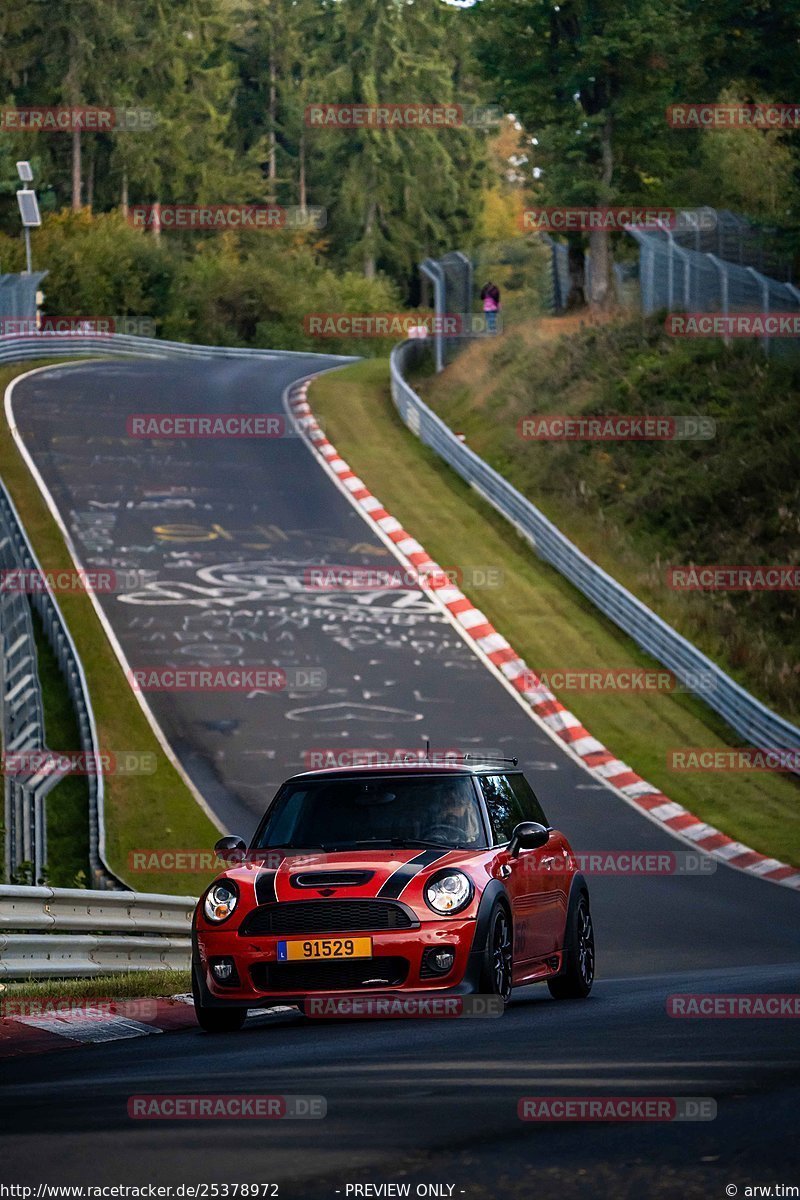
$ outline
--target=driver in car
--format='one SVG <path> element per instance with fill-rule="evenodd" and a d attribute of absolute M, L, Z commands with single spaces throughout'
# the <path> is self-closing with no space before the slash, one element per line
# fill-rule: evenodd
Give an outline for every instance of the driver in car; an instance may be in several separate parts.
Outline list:
<path fill-rule="evenodd" d="M 455 844 L 470 845 L 477 841 L 480 831 L 475 805 L 471 804 L 461 788 L 451 785 L 444 788 L 439 801 L 438 810 L 434 810 L 429 828 L 425 836 L 431 840 L 437 840 L 437 836 Z"/>

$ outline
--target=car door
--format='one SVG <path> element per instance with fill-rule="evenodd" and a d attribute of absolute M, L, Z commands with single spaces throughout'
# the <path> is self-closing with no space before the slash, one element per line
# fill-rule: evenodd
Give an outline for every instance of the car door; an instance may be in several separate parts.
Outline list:
<path fill-rule="evenodd" d="M 508 778 L 518 803 L 520 812 L 524 815 L 519 819 L 536 821 L 550 830 L 549 843 L 530 853 L 538 854 L 536 865 L 538 873 L 548 881 L 550 886 L 543 885 L 551 910 L 549 914 L 553 920 L 553 945 L 548 947 L 546 954 L 552 948 L 561 949 L 566 922 L 572 866 L 570 848 L 565 838 L 557 830 L 552 830 L 539 801 L 522 772 L 510 773 Z"/>
<path fill-rule="evenodd" d="M 552 954 L 560 947 L 565 915 L 562 871 L 558 869 L 563 860 L 559 846 L 546 845 L 535 849 L 521 849 L 518 855 L 511 857 L 506 848 L 515 826 L 522 821 L 531 820 L 549 826 L 534 794 L 521 774 L 498 773 L 481 777 L 481 784 L 488 811 L 494 845 L 498 847 L 498 869 L 511 901 L 514 931 L 514 961 L 518 966 Z"/>

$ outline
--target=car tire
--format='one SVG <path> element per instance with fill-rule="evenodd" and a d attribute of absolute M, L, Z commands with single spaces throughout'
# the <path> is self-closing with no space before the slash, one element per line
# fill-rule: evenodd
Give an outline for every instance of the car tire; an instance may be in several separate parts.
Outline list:
<path fill-rule="evenodd" d="M 481 994 L 501 996 L 506 1003 L 510 997 L 512 986 L 513 962 L 513 949 L 511 920 L 508 910 L 502 903 L 496 902 L 490 915 L 480 984 Z"/>
<path fill-rule="evenodd" d="M 192 992 L 196 1018 L 200 1026 L 205 1032 L 213 1034 L 235 1032 L 239 1031 L 245 1023 L 248 1009 L 241 1007 L 217 1007 L 205 1004 L 203 1000 L 204 990 L 202 986 L 197 965 L 193 965 L 192 972 Z"/>
<path fill-rule="evenodd" d="M 567 920 L 564 951 L 564 964 L 561 974 L 547 981 L 550 994 L 556 999 L 585 999 L 591 992 L 594 978 L 595 958 L 594 933 L 588 897 L 584 892 L 580 892 L 575 903 L 571 905 Z"/>

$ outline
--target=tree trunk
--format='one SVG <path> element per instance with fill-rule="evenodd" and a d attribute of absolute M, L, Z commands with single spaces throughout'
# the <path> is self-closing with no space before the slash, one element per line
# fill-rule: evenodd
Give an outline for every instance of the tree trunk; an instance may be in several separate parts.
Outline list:
<path fill-rule="evenodd" d="M 607 230 L 592 230 L 589 236 L 590 258 L 589 298 L 591 309 L 599 311 L 607 311 L 615 307 L 615 296 L 613 282 L 613 259 L 610 235 Z M 601 149 L 602 163 L 600 193 L 605 204 L 610 191 L 614 164 L 613 160 L 612 121 L 608 115 L 603 127 L 601 137 Z"/>
<path fill-rule="evenodd" d="M 590 307 L 595 310 L 606 311 L 613 307 L 614 296 L 612 282 L 612 260 L 610 236 L 607 230 L 591 230 L 589 236 L 590 261 L 589 266 L 589 285 Z"/>
<path fill-rule="evenodd" d="M 78 211 L 81 207 L 81 133 L 79 128 L 74 128 L 72 134 L 72 195 L 71 206 L 73 211 Z"/>
<path fill-rule="evenodd" d="M 155 238 L 159 239 L 161 234 L 160 215 L 160 201 L 156 200 L 153 207 L 153 216 L 152 231 Z"/>
<path fill-rule="evenodd" d="M 586 305 L 585 255 L 583 248 L 578 244 L 571 241 L 568 247 L 568 273 L 570 284 L 569 292 L 566 298 L 565 305 L 566 312 Z"/>
<path fill-rule="evenodd" d="M 376 272 L 376 265 L 374 251 L 371 244 L 371 236 L 374 228 L 376 216 L 376 205 L 373 200 L 368 208 L 364 232 L 365 251 L 364 264 L 364 272 L 365 278 L 371 280 L 375 278 Z"/>
<path fill-rule="evenodd" d="M 129 193 L 127 169 L 123 168 L 121 184 L 121 207 L 123 215 L 127 220 L 129 209 Z"/>
<path fill-rule="evenodd" d="M 95 175 L 95 166 L 94 157 L 92 156 L 89 161 L 87 172 L 86 203 L 91 212 L 93 206 Z"/>
<path fill-rule="evenodd" d="M 269 179 L 268 200 L 270 204 L 276 204 L 276 186 L 277 174 L 276 151 L 276 134 L 275 130 L 277 106 L 276 71 L 273 47 L 271 45 L 269 59 L 269 104 L 268 108 L 269 126 L 268 181 Z"/>
<path fill-rule="evenodd" d="M 305 214 L 307 203 L 306 170 L 305 147 L 305 137 L 304 132 L 301 132 L 299 142 L 299 204 L 302 214 Z"/>

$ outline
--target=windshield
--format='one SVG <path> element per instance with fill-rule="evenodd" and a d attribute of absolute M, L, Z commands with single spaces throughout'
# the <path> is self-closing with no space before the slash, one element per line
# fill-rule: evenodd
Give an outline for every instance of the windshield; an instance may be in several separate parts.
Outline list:
<path fill-rule="evenodd" d="M 430 846 L 448 848 L 477 848 L 487 846 L 479 807 L 470 777 L 438 778 L 404 778 L 330 779 L 290 783 L 278 795 L 256 836 L 254 848 L 320 849 L 325 850 Z"/>

